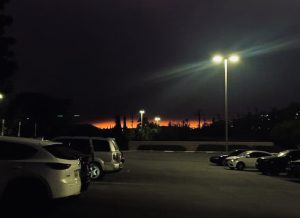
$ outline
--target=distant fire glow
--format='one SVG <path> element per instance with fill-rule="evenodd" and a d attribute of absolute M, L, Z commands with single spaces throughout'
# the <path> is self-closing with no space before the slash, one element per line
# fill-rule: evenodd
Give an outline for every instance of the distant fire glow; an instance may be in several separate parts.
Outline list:
<path fill-rule="evenodd" d="M 101 121 L 97 122 L 97 121 L 92 123 L 92 125 L 98 128 L 105 129 L 109 129 L 114 127 L 115 125 L 115 121 L 113 120 L 109 120 L 107 121 Z M 169 126 L 170 123 L 173 126 L 181 126 L 183 125 L 183 121 L 181 120 L 160 120 L 159 122 L 159 126 Z M 136 121 L 127 120 L 126 124 L 127 128 L 136 128 L 138 124 L 138 122 Z M 199 124 L 197 120 L 191 120 L 187 122 L 184 123 L 187 124 L 188 124 L 190 128 L 198 128 L 198 126 Z M 206 124 L 209 125 L 212 123 L 211 120 L 209 120 L 205 121 Z M 201 121 L 200 124 L 201 128 L 204 124 L 204 121 Z M 150 122 L 156 123 L 155 120 L 150 120 Z M 121 124 L 122 128 L 123 126 L 123 121 Z"/>

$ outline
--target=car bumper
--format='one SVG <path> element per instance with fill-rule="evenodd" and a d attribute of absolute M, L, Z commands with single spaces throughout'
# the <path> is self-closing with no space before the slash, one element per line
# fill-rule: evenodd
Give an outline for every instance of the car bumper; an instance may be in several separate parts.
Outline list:
<path fill-rule="evenodd" d="M 52 191 L 52 198 L 56 199 L 57 198 L 62 198 L 77 195 L 79 195 L 81 191 L 81 187 L 82 188 L 80 179 L 78 177 L 78 179 L 74 181 L 71 183 L 67 181 L 64 179 L 60 180 L 59 184 L 57 183 L 51 187 L 50 187 Z"/>
<path fill-rule="evenodd" d="M 230 161 L 232 160 L 228 161 L 227 160 L 226 165 L 231 168 L 236 168 L 236 162 L 234 161 Z"/>
<path fill-rule="evenodd" d="M 123 162 L 112 162 L 114 163 L 109 163 L 105 164 L 104 169 L 105 172 L 111 172 L 118 171 L 122 169 L 123 169 L 124 165 Z"/>

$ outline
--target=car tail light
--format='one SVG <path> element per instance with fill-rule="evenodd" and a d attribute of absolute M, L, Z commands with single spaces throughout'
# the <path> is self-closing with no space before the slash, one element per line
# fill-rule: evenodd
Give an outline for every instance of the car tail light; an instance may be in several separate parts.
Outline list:
<path fill-rule="evenodd" d="M 47 163 L 46 165 L 53 169 L 58 170 L 64 170 L 70 168 L 71 164 L 56 163 Z"/>
<path fill-rule="evenodd" d="M 113 156 L 113 160 L 116 160 L 117 162 L 118 158 L 118 155 L 117 154 L 113 154 L 112 158 Z"/>

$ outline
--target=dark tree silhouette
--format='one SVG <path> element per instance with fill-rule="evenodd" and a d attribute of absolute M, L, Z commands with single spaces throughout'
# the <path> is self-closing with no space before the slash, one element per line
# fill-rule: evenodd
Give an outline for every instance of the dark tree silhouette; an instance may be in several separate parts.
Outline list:
<path fill-rule="evenodd" d="M 20 121 L 22 122 L 22 126 L 23 132 L 22 136 L 34 136 L 34 127 L 36 123 L 38 126 L 38 136 L 52 136 L 62 129 L 67 128 L 65 127 L 71 123 L 72 116 L 69 112 L 69 108 L 71 104 L 71 101 L 67 99 L 60 99 L 37 93 L 22 93 L 15 96 L 15 98 L 10 101 L 4 112 L 4 118 L 6 119 L 7 123 L 9 129 L 8 134 L 12 135 L 16 135 L 16 129 Z"/>
<path fill-rule="evenodd" d="M 11 25 L 13 20 L 10 16 L 6 15 L 4 11 L 5 7 L 5 4 L 8 3 L 8 0 L 0 0 L 0 73 L 1 77 L 0 82 L 0 92 L 7 94 L 8 93 L 12 91 L 12 85 L 11 78 L 13 74 L 17 68 L 17 66 L 14 60 L 14 54 L 12 50 L 11 51 L 11 46 L 15 44 L 15 39 L 12 37 L 6 35 L 6 28 Z"/>
<path fill-rule="evenodd" d="M 119 131 L 121 130 L 121 119 L 120 115 L 116 115 L 115 118 L 115 127 L 114 128 Z"/>
<path fill-rule="evenodd" d="M 123 130 L 126 130 L 127 128 L 127 119 L 125 114 L 123 117 Z"/>

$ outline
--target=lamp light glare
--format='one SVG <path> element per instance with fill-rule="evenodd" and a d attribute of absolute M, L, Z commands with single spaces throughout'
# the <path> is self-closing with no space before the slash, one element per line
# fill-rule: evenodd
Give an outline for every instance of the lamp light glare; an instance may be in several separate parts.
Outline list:
<path fill-rule="evenodd" d="M 155 121 L 157 122 L 161 120 L 161 118 L 159 117 L 155 117 Z"/>
<path fill-rule="evenodd" d="M 239 58 L 240 60 L 239 56 L 235 55 L 231 55 L 229 58 L 229 61 L 234 63 L 239 62 Z"/>
<path fill-rule="evenodd" d="M 217 55 L 213 57 L 212 61 L 216 63 L 221 63 L 223 61 L 223 57 L 221 55 Z"/>

